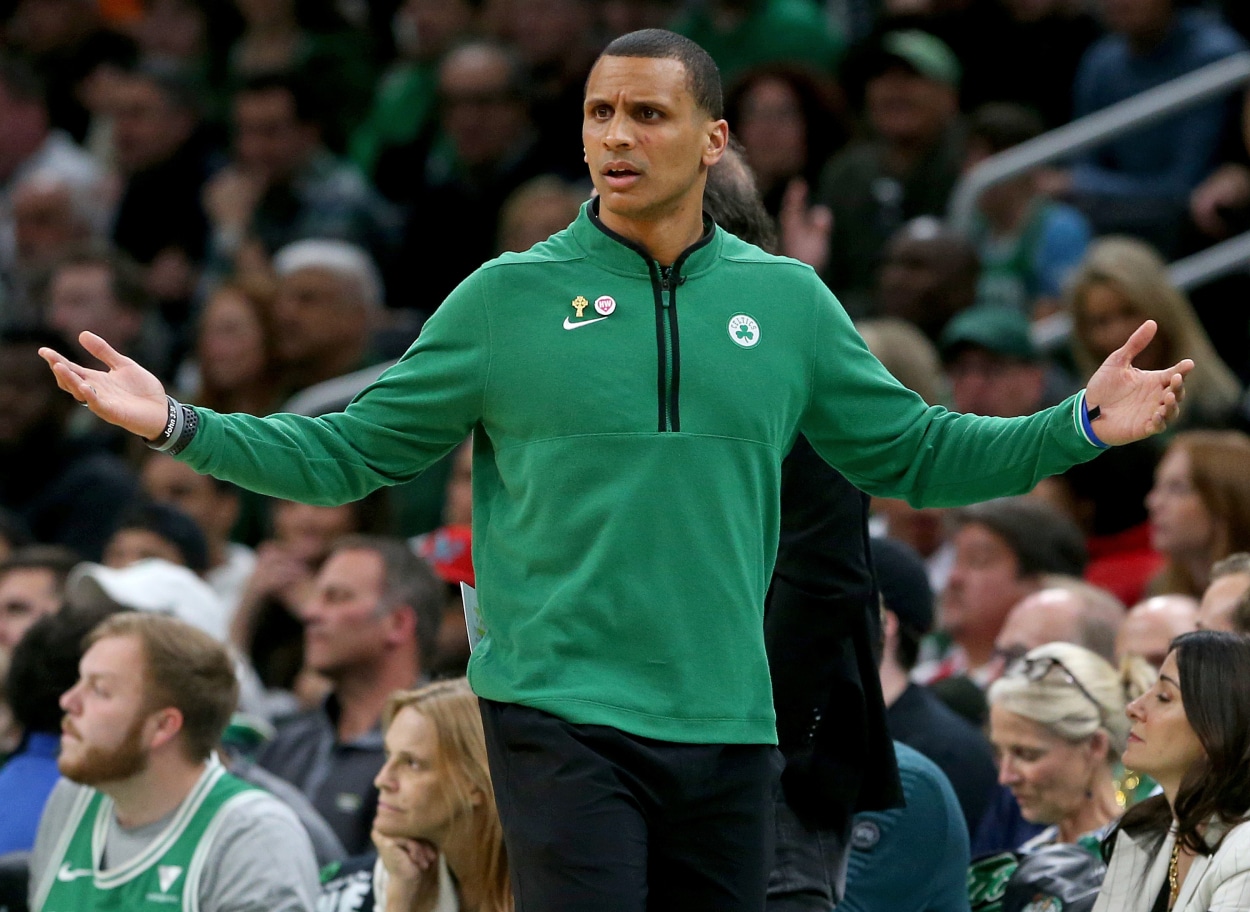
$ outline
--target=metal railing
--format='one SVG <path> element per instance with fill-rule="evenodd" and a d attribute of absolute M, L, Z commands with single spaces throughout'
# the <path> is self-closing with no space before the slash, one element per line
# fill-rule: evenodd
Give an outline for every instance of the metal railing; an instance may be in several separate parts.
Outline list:
<path fill-rule="evenodd" d="M 1244 271 L 1250 264 L 1250 230 L 1197 253 L 1172 263 L 1169 267 L 1169 278 L 1176 287 L 1185 291 L 1198 287 L 1205 283 L 1237 271 Z"/>
<path fill-rule="evenodd" d="M 948 219 L 953 228 L 965 231 L 971 225 L 978 197 L 988 188 L 1045 164 L 1102 144 L 1113 138 L 1163 119 L 1184 109 L 1230 92 L 1250 83 L 1250 51 L 1245 51 L 1208 65 L 1155 88 L 1093 113 L 984 160 L 960 180 L 952 195 L 948 210 Z M 1182 288 L 1191 288 L 1250 263 L 1250 236 L 1249 232 L 1174 264 L 1171 268 L 1173 278 Z"/>

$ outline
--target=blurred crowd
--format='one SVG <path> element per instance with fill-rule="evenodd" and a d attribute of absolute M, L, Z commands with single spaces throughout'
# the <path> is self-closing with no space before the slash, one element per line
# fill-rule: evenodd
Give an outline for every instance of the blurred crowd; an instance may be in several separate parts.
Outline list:
<path fill-rule="evenodd" d="M 486 259 L 535 244 L 569 224 L 591 193 L 579 145 L 581 94 L 591 63 L 608 40 L 637 28 L 670 27 L 706 47 L 725 78 L 727 118 L 772 219 L 777 252 L 808 262 L 834 291 L 886 368 L 931 404 L 1009 418 L 1062 401 L 1146 318 L 1159 330 L 1137 363 L 1152 370 L 1193 358 L 1181 420 L 1162 437 L 1115 449 L 1017 498 L 949 512 L 878 500 L 871 510 L 885 631 L 880 674 L 906 790 L 940 780 L 937 802 L 866 816 L 855 827 L 846 909 L 915 909 L 891 890 L 945 889 L 968 909 L 964 872 L 973 857 L 972 905 L 991 909 L 980 889 L 1045 845 L 1085 845 L 1092 864 L 1111 825 L 1159 785 L 1123 763 L 1134 701 L 1152 688 L 1177 636 L 1199 629 L 1250 632 L 1250 268 L 1186 289 L 1172 283 L 1168 264 L 1250 228 L 1250 91 L 1237 91 L 991 187 L 964 224 L 946 218 L 954 187 L 984 159 L 1249 47 L 1250 6 L 1231 0 L 5 0 L 0 6 L 0 686 L 0 837 L 0 854 L 30 852 L 57 770 L 64 693 L 78 682 L 83 634 L 117 608 L 172 614 L 224 646 L 239 683 L 238 710 L 219 744 L 223 763 L 290 800 L 328 874 L 320 909 L 349 911 L 421 870 L 464 860 L 415 850 L 380 794 L 403 789 L 391 742 L 455 725 L 468 794 L 490 793 L 482 752 L 432 700 L 470 700 L 460 682 L 431 694 L 411 688 L 463 676 L 469 653 L 460 586 L 472 584 L 471 439 L 419 478 L 342 507 L 309 506 L 240 491 L 120 435 L 58 392 L 37 350 L 46 345 L 90 361 L 77 336 L 90 330 L 156 372 L 183 401 L 227 412 L 322 414 L 339 408 L 403 354 L 445 295 Z M 507 894 L 498 833 L 475 817 L 473 841 L 493 862 L 468 874 L 495 899 Z M 937 858 L 918 835 L 953 820 L 953 856 Z M 414 893 L 411 908 L 456 908 L 431 895 Z M 881 872 L 912 868 L 916 883 Z"/>

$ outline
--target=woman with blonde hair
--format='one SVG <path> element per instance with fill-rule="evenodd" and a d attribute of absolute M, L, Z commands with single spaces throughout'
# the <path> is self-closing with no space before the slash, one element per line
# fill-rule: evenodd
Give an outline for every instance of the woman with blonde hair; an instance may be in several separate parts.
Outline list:
<path fill-rule="evenodd" d="M 1054 642 L 1032 649 L 989 688 L 990 738 L 999 760 L 999 782 L 1011 790 L 1025 819 L 1048 828 L 1018 848 L 1022 853 L 1056 843 L 1080 843 L 1093 851 L 1133 798 L 1136 777 L 1124 775 L 1117 761 L 1127 742 L 1129 727 L 1125 706 L 1153 684 L 1153 670 L 1142 660 L 1130 660 L 1120 672 L 1100 656 L 1073 643 Z"/>
<path fill-rule="evenodd" d="M 386 760 L 375 781 L 380 794 L 372 835 L 380 857 L 374 873 L 376 910 L 388 912 L 512 912 L 513 906 L 506 852 L 494 798 L 477 698 L 462 677 L 391 695 L 383 714 Z"/>
<path fill-rule="evenodd" d="M 1073 320 L 1072 354 L 1083 379 L 1088 379 L 1110 353 L 1121 347 L 1145 318 L 1158 323 L 1157 335 L 1133 363 L 1142 370 L 1163 368 L 1183 358 L 1191 358 L 1196 365 L 1186 378 L 1186 399 L 1177 427 L 1224 426 L 1241 397 L 1242 387 L 1236 376 L 1219 357 L 1186 296 L 1170 282 L 1165 263 L 1149 245 L 1129 237 L 1111 236 L 1094 242 L 1068 284 L 1067 305 Z"/>
<path fill-rule="evenodd" d="M 1237 431 L 1188 431 L 1175 435 L 1156 470 L 1154 486 L 1145 498 L 1150 521 L 1152 546 L 1166 557 L 1167 563 L 1149 585 L 1150 594 L 1186 594 L 1200 599 L 1208 583 L 1211 565 L 1233 553 L 1250 549 L 1250 436 Z"/>

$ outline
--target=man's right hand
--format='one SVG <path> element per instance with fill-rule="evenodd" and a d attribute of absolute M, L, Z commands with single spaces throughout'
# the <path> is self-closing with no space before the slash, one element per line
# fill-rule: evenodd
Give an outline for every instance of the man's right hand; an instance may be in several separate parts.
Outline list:
<path fill-rule="evenodd" d="M 164 387 L 156 376 L 129 358 L 119 353 L 100 337 L 90 332 L 82 332 L 78 340 L 85 350 L 100 360 L 108 369 L 103 371 L 83 367 L 50 348 L 41 348 L 39 354 L 49 363 L 59 386 L 104 420 L 149 440 L 155 440 L 164 430 L 168 414 L 168 406 Z"/>

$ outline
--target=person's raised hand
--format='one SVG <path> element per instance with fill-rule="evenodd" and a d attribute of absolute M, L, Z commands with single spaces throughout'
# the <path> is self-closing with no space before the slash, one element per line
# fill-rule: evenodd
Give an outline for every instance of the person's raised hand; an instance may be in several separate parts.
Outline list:
<path fill-rule="evenodd" d="M 413 908 L 417 897 L 422 894 L 430 895 L 437 886 L 437 876 L 428 874 L 437 862 L 438 852 L 430 843 L 423 840 L 385 835 L 374 828 L 370 834 L 388 878 L 386 904 L 386 911 Z"/>
<path fill-rule="evenodd" d="M 205 185 L 202 196 L 203 209 L 216 229 L 242 234 L 249 225 L 256 207 L 265 190 L 265 183 L 263 178 L 235 167 L 226 167 L 221 170 Z"/>
<path fill-rule="evenodd" d="M 1086 387 L 1086 401 L 1089 409 L 1100 408 L 1100 415 L 1092 425 L 1098 438 L 1107 444 L 1118 445 L 1133 442 L 1160 432 L 1177 416 L 1184 393 L 1184 377 L 1194 366 L 1193 360 L 1185 359 L 1170 368 L 1153 371 L 1139 370 L 1131 362 L 1146 348 L 1157 332 L 1157 323 L 1148 319 L 1130 337 L 1123 346 L 1108 356 L 1091 378 Z"/>
<path fill-rule="evenodd" d="M 50 366 L 59 386 L 104 420 L 149 440 L 157 438 L 165 428 L 169 410 L 164 387 L 157 377 L 134 361 L 113 349 L 105 340 L 90 332 L 82 332 L 78 340 L 87 352 L 99 359 L 107 370 L 91 369 L 78 364 L 50 348 L 41 348 L 39 353 Z"/>
<path fill-rule="evenodd" d="M 1197 227 L 1205 234 L 1213 238 L 1219 239 L 1229 236 L 1230 228 L 1224 217 L 1225 211 L 1243 208 L 1250 204 L 1250 169 L 1242 165 L 1231 163 L 1223 166 L 1210 175 L 1191 193 L 1189 201 L 1190 214 Z"/>
<path fill-rule="evenodd" d="M 800 178 L 795 178 L 787 185 L 779 214 L 781 253 L 812 266 L 818 272 L 822 271 L 828 262 L 833 221 L 832 211 L 825 205 L 808 205 L 808 188 L 806 182 Z"/>

